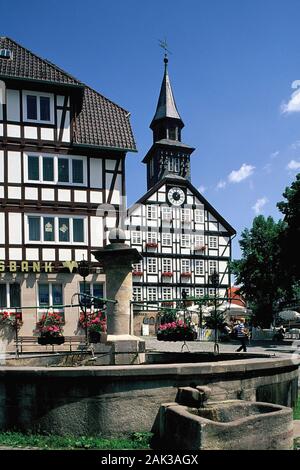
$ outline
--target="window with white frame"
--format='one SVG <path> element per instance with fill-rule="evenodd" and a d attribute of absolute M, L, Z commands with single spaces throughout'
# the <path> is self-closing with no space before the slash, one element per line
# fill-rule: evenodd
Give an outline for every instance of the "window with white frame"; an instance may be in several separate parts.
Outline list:
<path fill-rule="evenodd" d="M 162 232 L 162 246 L 172 246 L 172 235 L 173 234 L 169 233 Z"/>
<path fill-rule="evenodd" d="M 0 284 L 0 311 L 7 308 L 17 308 L 21 307 L 21 293 L 20 284 L 16 283 L 2 282 Z"/>
<path fill-rule="evenodd" d="M 195 288 L 195 297 L 204 297 L 204 288 Z"/>
<path fill-rule="evenodd" d="M 189 287 L 187 288 L 186 286 L 182 291 L 184 290 L 186 294 L 187 297 L 190 297 L 191 295 L 191 291 Z"/>
<path fill-rule="evenodd" d="M 170 172 L 174 172 L 178 173 L 179 171 L 180 165 L 180 161 L 178 157 L 176 157 L 170 156 L 168 159 L 168 171 Z"/>
<path fill-rule="evenodd" d="M 39 317 L 48 311 L 50 306 L 53 311 L 61 313 L 63 319 L 64 312 L 63 303 L 63 285 L 59 283 L 38 283 L 38 311 Z"/>
<path fill-rule="evenodd" d="M 25 165 L 25 182 L 70 185 L 75 185 L 82 186 L 86 185 L 87 177 L 86 179 L 87 170 L 86 157 L 71 156 L 29 153 L 25 155 L 24 163 Z"/>
<path fill-rule="evenodd" d="M 142 240 L 141 234 L 142 235 L 140 231 L 132 231 L 131 234 L 131 243 L 134 244 L 141 244 Z"/>
<path fill-rule="evenodd" d="M 158 209 L 156 205 L 147 205 L 147 219 L 150 220 L 157 220 L 157 215 Z"/>
<path fill-rule="evenodd" d="M 156 301 L 157 299 L 157 288 L 155 287 L 148 287 L 148 301 Z"/>
<path fill-rule="evenodd" d="M 212 275 L 215 271 L 218 272 L 217 267 L 218 269 L 218 265 L 217 261 L 213 260 L 210 260 L 209 263 L 209 275 Z"/>
<path fill-rule="evenodd" d="M 195 275 L 202 275 L 200 276 L 204 275 L 204 260 L 195 260 Z"/>
<path fill-rule="evenodd" d="M 164 273 L 168 272 L 168 273 L 173 271 L 172 268 L 172 259 L 167 258 L 163 258 L 162 261 L 162 272 Z"/>
<path fill-rule="evenodd" d="M 209 288 L 208 293 L 209 296 L 212 297 L 213 297 L 215 293 L 215 289 L 213 288 Z M 218 296 L 218 293 L 217 294 Z"/>
<path fill-rule="evenodd" d="M 151 274 L 157 274 L 157 258 L 148 258 L 147 261 L 148 273 Z"/>
<path fill-rule="evenodd" d="M 54 98 L 53 94 L 43 93 L 28 91 L 23 91 L 23 120 L 27 122 L 45 123 L 50 124 L 54 124 Z"/>
<path fill-rule="evenodd" d="M 133 300 L 134 302 L 138 302 L 142 301 L 142 288 L 140 287 L 133 287 Z"/>
<path fill-rule="evenodd" d="M 104 285 L 103 283 L 95 282 L 80 282 L 79 287 L 80 293 L 89 296 L 98 297 L 96 298 L 103 299 L 104 297 Z M 81 300 L 83 304 L 84 304 L 86 300 L 87 305 L 90 305 L 90 301 L 89 297 L 84 297 L 84 295 L 81 299 Z M 97 302 L 97 299 L 94 299 L 94 307 L 102 307 L 102 301 Z"/>
<path fill-rule="evenodd" d="M 194 235 L 194 248 L 198 248 L 198 249 L 200 248 L 205 247 L 204 239 L 204 235 Z"/>
<path fill-rule="evenodd" d="M 57 216 L 47 215 L 40 216 L 34 215 L 25 215 L 26 235 L 26 239 L 28 243 L 40 242 L 49 243 L 57 243 L 66 244 L 71 243 L 78 244 L 82 244 L 86 243 L 86 217 L 80 217 Z"/>
<path fill-rule="evenodd" d="M 172 209 L 171 207 L 167 207 L 163 206 L 162 209 L 162 220 L 165 221 L 171 221 L 172 219 Z"/>
<path fill-rule="evenodd" d="M 200 224 L 204 223 L 204 210 L 200 209 L 195 209 L 195 223 L 202 223 Z"/>
<path fill-rule="evenodd" d="M 190 223 L 191 219 L 191 212 L 189 208 L 182 208 L 181 211 L 181 222 L 184 223 Z"/>
<path fill-rule="evenodd" d="M 188 259 L 182 259 L 181 262 L 181 272 L 184 273 L 189 273 L 191 271 L 191 267 L 190 260 Z"/>
<path fill-rule="evenodd" d="M 210 236 L 209 239 L 209 248 L 214 249 L 218 248 L 218 238 L 215 236 Z"/>
<path fill-rule="evenodd" d="M 190 234 L 181 234 L 181 247 L 184 248 L 190 248 Z"/>
<path fill-rule="evenodd" d="M 162 299 L 165 300 L 171 300 L 172 298 L 172 288 L 170 287 L 163 287 L 162 290 Z"/>
<path fill-rule="evenodd" d="M 139 262 L 132 265 L 132 268 L 134 272 L 142 272 L 143 270 L 143 266 L 142 261 L 139 261 Z"/>
<path fill-rule="evenodd" d="M 147 243 L 157 243 L 157 232 L 151 231 L 152 232 L 147 232 Z"/>

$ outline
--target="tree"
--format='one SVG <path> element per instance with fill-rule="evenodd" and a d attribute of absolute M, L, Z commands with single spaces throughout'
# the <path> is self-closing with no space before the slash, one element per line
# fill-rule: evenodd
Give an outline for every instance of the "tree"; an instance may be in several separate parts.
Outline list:
<path fill-rule="evenodd" d="M 242 251 L 242 259 L 231 262 L 232 273 L 236 275 L 236 282 L 241 285 L 240 291 L 245 297 L 253 311 L 258 322 L 263 326 L 269 327 L 273 319 L 273 315 L 278 303 L 282 299 L 284 292 L 281 286 L 280 253 L 279 237 L 284 229 L 285 225 L 282 221 L 277 222 L 271 217 L 265 218 L 261 215 L 255 218 L 251 229 L 245 229 L 242 233 L 239 243 Z"/>
<path fill-rule="evenodd" d="M 299 261 L 300 257 L 300 180 L 300 174 L 298 174 L 295 181 L 291 185 L 291 187 L 287 187 L 283 195 L 286 200 L 278 203 L 277 206 L 284 215 L 285 228 L 280 235 L 279 241 L 281 252 L 281 263 L 283 274 L 283 279 L 286 289 L 291 297 L 299 290 L 300 278 L 300 265 Z"/>

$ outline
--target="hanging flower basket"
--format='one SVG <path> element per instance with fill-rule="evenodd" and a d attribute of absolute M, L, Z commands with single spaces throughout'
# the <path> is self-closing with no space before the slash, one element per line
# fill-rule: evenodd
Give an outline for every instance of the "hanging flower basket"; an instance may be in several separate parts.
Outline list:
<path fill-rule="evenodd" d="M 107 340 L 107 333 L 103 332 L 93 331 L 89 331 L 88 336 L 89 343 L 94 343 L 92 344 L 101 343 L 105 343 Z"/>
<path fill-rule="evenodd" d="M 38 338 L 38 344 L 43 345 L 49 345 L 47 344 L 54 345 L 59 345 L 64 344 L 65 340 L 64 336 L 54 336 L 51 334 L 44 334 L 39 337 Z"/>
<path fill-rule="evenodd" d="M 78 326 L 83 329 L 87 328 L 88 332 L 88 338 L 90 343 L 97 343 L 101 342 L 105 343 L 107 340 L 107 324 L 105 314 L 103 311 L 99 310 L 92 313 L 88 313 L 86 320 L 85 317 L 84 312 L 81 312 L 79 317 Z"/>
<path fill-rule="evenodd" d="M 41 334 L 38 338 L 38 344 L 45 345 L 49 344 L 54 345 L 54 344 L 59 345 L 64 343 L 65 339 L 63 335 L 63 329 L 62 327 L 63 323 L 63 319 L 61 314 L 55 313 L 49 313 L 43 315 L 41 319 L 37 324 L 37 331 Z"/>
<path fill-rule="evenodd" d="M 13 328 L 17 328 L 19 329 L 22 325 L 23 324 L 22 317 L 22 312 L 13 312 L 3 311 L 1 312 L 0 313 L 0 327 L 3 326 L 9 326 Z"/>

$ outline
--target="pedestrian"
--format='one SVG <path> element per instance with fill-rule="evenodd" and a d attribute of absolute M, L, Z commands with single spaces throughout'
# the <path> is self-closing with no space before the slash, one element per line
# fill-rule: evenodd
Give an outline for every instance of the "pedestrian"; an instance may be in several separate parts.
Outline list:
<path fill-rule="evenodd" d="M 243 352 L 247 352 L 246 342 L 248 337 L 245 331 L 245 328 L 244 321 L 242 318 L 238 323 L 235 328 L 237 335 L 237 339 L 241 342 L 241 346 L 235 351 L 238 352 L 239 352 L 243 350 Z"/>

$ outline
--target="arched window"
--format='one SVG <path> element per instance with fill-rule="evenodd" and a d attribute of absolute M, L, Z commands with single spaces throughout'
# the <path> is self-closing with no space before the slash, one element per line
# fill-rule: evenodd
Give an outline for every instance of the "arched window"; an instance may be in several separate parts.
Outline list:
<path fill-rule="evenodd" d="M 149 320 L 149 325 L 155 325 L 155 318 L 154 317 L 150 317 Z"/>
<path fill-rule="evenodd" d="M 143 324 L 149 324 L 149 320 L 146 316 L 143 320 Z"/>

